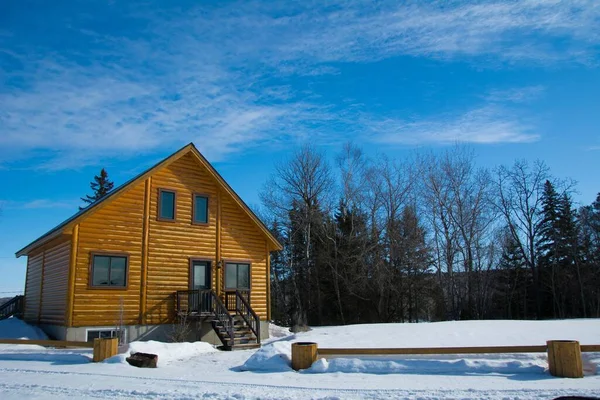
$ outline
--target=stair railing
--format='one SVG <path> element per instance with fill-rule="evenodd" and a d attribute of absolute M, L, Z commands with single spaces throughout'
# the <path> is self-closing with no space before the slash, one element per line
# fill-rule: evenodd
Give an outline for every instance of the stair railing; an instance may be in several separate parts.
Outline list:
<path fill-rule="evenodd" d="M 257 343 L 261 344 L 260 343 L 260 320 L 258 316 L 251 307 L 248 301 L 240 291 L 236 290 L 236 303 L 235 301 L 236 308 L 236 312 L 241 316 L 257 338 Z"/>
<path fill-rule="evenodd" d="M 24 295 L 18 295 L 13 298 L 0 306 L 0 320 L 5 319 L 9 317 L 14 315 L 18 317 L 22 317 L 24 306 Z"/>
<path fill-rule="evenodd" d="M 213 312 L 215 317 L 221 324 L 226 330 L 229 338 L 227 345 L 231 347 L 234 345 L 234 323 L 233 318 L 221 300 L 216 294 L 215 292 L 211 290 L 212 302 L 213 308 Z"/>

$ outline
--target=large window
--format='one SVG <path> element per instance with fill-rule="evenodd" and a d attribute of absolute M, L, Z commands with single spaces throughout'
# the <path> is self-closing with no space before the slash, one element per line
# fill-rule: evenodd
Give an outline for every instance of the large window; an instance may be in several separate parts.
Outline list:
<path fill-rule="evenodd" d="M 174 221 L 176 217 L 176 192 L 162 189 L 159 190 L 158 213 L 158 219 L 172 221 Z"/>
<path fill-rule="evenodd" d="M 250 265 L 245 263 L 226 263 L 225 280 L 225 285 L 226 289 L 235 289 L 250 290 Z"/>
<path fill-rule="evenodd" d="M 92 254 L 91 273 L 91 287 L 117 287 L 124 288 L 127 284 L 127 276 L 128 256 L 124 255 L 114 255 Z"/>
<path fill-rule="evenodd" d="M 199 224 L 204 224 L 208 223 L 208 197 L 203 195 L 193 195 L 193 222 Z"/>

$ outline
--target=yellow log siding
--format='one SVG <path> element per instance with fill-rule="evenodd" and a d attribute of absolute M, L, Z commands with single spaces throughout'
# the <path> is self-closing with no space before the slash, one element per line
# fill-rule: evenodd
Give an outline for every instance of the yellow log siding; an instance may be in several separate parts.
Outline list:
<path fill-rule="evenodd" d="M 119 194 L 119 197 L 94 213 L 80 223 L 75 276 L 75 287 L 72 322 L 74 326 L 90 326 L 117 325 L 121 317 L 121 304 L 123 308 L 122 316 L 124 325 L 137 324 L 139 319 L 140 287 L 140 281 L 144 200 L 144 181 Z M 92 252 L 99 252 L 120 254 L 125 253 L 129 255 L 129 262 L 127 268 L 127 288 L 89 288 L 90 256 Z"/>
<path fill-rule="evenodd" d="M 227 196 L 222 196 L 221 210 L 222 214 L 222 242 L 221 246 L 222 256 L 226 261 L 233 261 L 238 260 L 251 262 L 251 306 L 263 321 L 267 318 L 267 287 L 266 272 L 267 264 L 266 239 L 264 235 L 250 219 L 244 211 Z"/>
<path fill-rule="evenodd" d="M 35 255 L 29 255 L 28 260 L 26 281 L 25 306 L 24 321 L 32 323 L 38 323 L 41 297 L 42 268 L 43 260 L 43 251 Z"/>
<path fill-rule="evenodd" d="M 188 154 L 152 175 L 151 186 L 149 230 L 146 320 L 149 324 L 172 322 L 175 308 L 173 295 L 175 291 L 189 289 L 189 258 L 204 258 L 212 261 L 212 278 L 214 287 L 215 272 L 217 197 L 217 184 L 192 155 Z M 158 189 L 167 189 L 176 191 L 176 221 L 157 221 Z M 194 193 L 208 195 L 209 217 L 208 224 L 198 225 L 192 223 L 192 202 Z"/>
<path fill-rule="evenodd" d="M 43 258 L 43 279 L 41 303 L 41 314 L 39 318 L 40 323 L 47 324 L 63 324 L 64 320 L 67 297 L 67 289 L 69 265 L 70 247 L 70 239 L 44 251 Z"/>
<path fill-rule="evenodd" d="M 157 170 L 148 178 L 135 184 L 80 222 L 76 255 L 72 320 L 72 326 L 112 326 L 119 323 L 121 303 L 123 307 L 123 325 L 172 323 L 175 316 L 174 291 L 188 289 L 190 284 L 190 258 L 200 258 L 210 261 L 212 269 L 212 286 L 216 290 L 216 274 L 220 273 L 222 283 L 224 268 L 217 269 L 217 222 L 219 194 L 219 184 L 193 154 L 188 154 Z M 249 261 L 251 265 L 251 304 L 262 320 L 267 318 L 267 240 L 264 233 L 240 206 L 226 192 L 221 192 L 221 259 L 228 261 Z M 90 256 L 95 252 L 129 255 L 127 288 L 89 288 Z M 176 191 L 176 221 L 166 221 L 157 219 L 159 189 Z M 208 195 L 209 216 L 208 224 L 192 224 L 193 194 Z M 27 285 L 40 288 L 40 281 L 35 275 L 36 268 L 29 268 Z M 52 259 L 69 260 L 69 245 L 60 248 L 60 255 L 52 254 Z M 47 309 L 58 310 L 58 298 Z M 145 272 L 145 295 L 142 285 L 142 272 Z M 31 258 L 31 263 L 41 263 L 41 259 Z M 149 196 L 149 205 L 145 207 L 146 192 Z M 28 301 L 34 302 L 36 298 L 34 293 Z M 147 260 L 145 268 L 141 268 L 143 260 Z M 65 273 L 64 282 L 69 281 Z"/>

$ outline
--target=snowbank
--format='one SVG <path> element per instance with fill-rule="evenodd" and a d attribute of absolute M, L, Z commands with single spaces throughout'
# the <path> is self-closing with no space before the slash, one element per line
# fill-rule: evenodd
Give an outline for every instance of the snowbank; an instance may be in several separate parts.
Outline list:
<path fill-rule="evenodd" d="M 291 366 L 291 343 L 299 341 L 316 342 L 320 347 L 339 348 L 373 348 L 491 346 L 530 345 L 544 345 L 548 339 L 577 340 L 584 344 L 600 344 L 600 319 L 576 320 L 538 321 L 459 321 L 413 324 L 376 324 L 322 327 L 315 328 L 308 332 L 298 333 L 264 346 L 248 359 L 241 369 L 249 371 L 276 372 L 290 371 Z M 335 372 L 385 374 L 396 373 L 442 374 L 476 374 L 491 373 L 504 374 L 527 373 L 542 374 L 547 367 L 546 355 L 541 353 L 529 354 L 449 355 L 378 357 L 379 356 L 343 357 L 318 360 L 306 373 L 326 373 Z M 593 375 L 598 369 L 598 357 L 594 354 L 584 355 L 586 369 Z"/>
<path fill-rule="evenodd" d="M 282 342 L 276 342 L 264 346 L 254 353 L 243 365 L 241 369 L 245 371 L 281 372 L 291 371 L 291 342 L 284 341 Z"/>
<path fill-rule="evenodd" d="M 407 324 L 399 323 L 317 327 L 308 332 L 296 334 L 293 341 L 308 341 L 318 343 L 320 347 L 342 348 L 411 347 L 449 347 L 535 345 L 545 345 L 547 340 L 578 340 L 582 344 L 600 344 L 600 319 L 574 319 L 568 320 L 533 321 L 497 320 L 467 321 L 456 321 L 429 323 Z"/>
<path fill-rule="evenodd" d="M 189 359 L 209 353 L 218 351 L 211 344 L 204 342 L 199 342 L 167 343 L 155 341 L 137 341 L 129 344 L 125 352 L 114 357 L 109 358 L 104 362 L 113 363 L 126 363 L 126 358 L 131 354 L 139 352 L 145 353 L 158 354 L 158 366 L 169 364 L 175 361 L 179 361 Z"/>
<path fill-rule="evenodd" d="M 46 334 L 39 328 L 28 324 L 17 318 L 11 317 L 0 321 L 0 338 L 7 339 L 19 339 L 42 340 L 47 340 L 48 338 Z"/>
<path fill-rule="evenodd" d="M 267 340 L 272 339 L 276 340 L 290 336 L 294 334 L 290 331 L 290 329 L 286 327 L 282 327 L 274 324 L 269 324 L 269 334 L 270 338 Z"/>
<path fill-rule="evenodd" d="M 520 360 L 516 359 L 500 359 L 488 358 L 470 359 L 463 356 L 457 356 L 453 359 L 439 359 L 433 355 L 421 358 L 395 359 L 390 357 L 386 358 L 336 358 L 328 360 L 324 359 L 317 360 L 307 372 L 320 373 L 329 373 L 333 372 L 354 373 L 389 374 L 393 373 L 414 374 L 449 374 L 453 375 L 495 373 L 500 374 L 519 374 L 528 373 L 541 374 L 545 371 L 547 362 L 543 357 Z"/>

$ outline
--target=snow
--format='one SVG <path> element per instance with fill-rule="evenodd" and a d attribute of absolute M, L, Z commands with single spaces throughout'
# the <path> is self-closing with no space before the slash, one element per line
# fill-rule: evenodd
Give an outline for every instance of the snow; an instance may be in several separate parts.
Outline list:
<path fill-rule="evenodd" d="M 292 334 L 285 328 L 271 327 L 271 336 L 260 349 L 228 352 L 218 351 L 204 343 L 167 344 L 156 342 L 134 342 L 120 355 L 101 363 L 90 363 L 91 350 L 31 349 L 27 346 L 11 345 L 0 349 L 0 398 L 6 400 L 27 398 L 38 399 L 60 399 L 64 398 L 99 399 L 141 398 L 148 399 L 306 399 L 437 399 L 441 398 L 538 399 L 570 395 L 594 396 L 600 392 L 600 375 L 596 375 L 600 361 L 600 353 L 585 353 L 586 377 L 582 379 L 568 379 L 554 378 L 548 374 L 545 354 L 524 354 L 419 356 L 330 358 L 320 360 L 307 370 L 295 373 L 290 367 L 290 345 L 296 341 L 315 341 L 322 347 L 424 347 L 506 345 L 541 345 L 550 339 L 577 339 L 583 344 L 600 344 L 600 320 L 566 320 L 562 321 L 480 321 L 415 324 L 380 324 L 314 328 L 308 332 Z M 158 369 L 137 369 L 123 362 L 126 354 L 138 351 L 159 354 Z"/>
<path fill-rule="evenodd" d="M 39 328 L 28 324 L 17 318 L 11 317 L 0 321 L 0 338 L 7 339 L 18 339 L 41 340 L 47 340 L 48 338 L 46 334 Z"/>
<path fill-rule="evenodd" d="M 121 349 L 123 353 L 104 361 L 108 363 L 126 363 L 126 359 L 129 355 L 137 352 L 155 354 L 159 355 L 157 366 L 162 367 L 167 366 L 173 363 L 185 361 L 200 356 L 204 354 L 218 351 L 211 344 L 204 342 L 167 343 L 154 341 L 144 341 L 146 342 L 137 341 L 129 344 L 126 349 Z"/>

